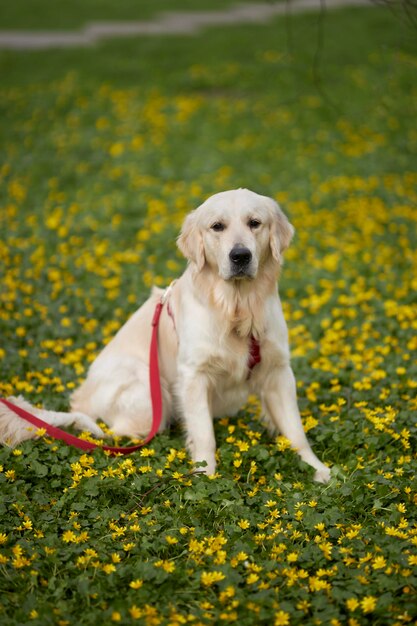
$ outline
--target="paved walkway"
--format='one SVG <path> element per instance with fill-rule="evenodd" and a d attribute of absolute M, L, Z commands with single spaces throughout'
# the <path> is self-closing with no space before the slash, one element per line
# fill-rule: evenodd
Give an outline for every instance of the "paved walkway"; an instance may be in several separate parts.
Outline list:
<path fill-rule="evenodd" d="M 274 17 L 288 13 L 294 13 L 347 6 L 374 6 L 371 0 L 285 0 L 281 2 L 235 5 L 226 10 L 212 11 L 174 12 L 158 14 L 155 19 L 146 21 L 102 22 L 92 22 L 77 31 L 0 31 L 0 49 L 29 50 L 91 46 L 101 41 L 112 38 L 122 37 L 162 35 L 196 35 L 203 29 L 211 26 L 230 25 L 249 23 L 265 23 Z"/>

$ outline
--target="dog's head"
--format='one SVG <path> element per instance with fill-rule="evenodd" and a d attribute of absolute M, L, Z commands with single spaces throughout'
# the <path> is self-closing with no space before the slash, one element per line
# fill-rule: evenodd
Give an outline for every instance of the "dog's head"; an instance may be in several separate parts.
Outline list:
<path fill-rule="evenodd" d="M 253 279 L 268 261 L 281 266 L 283 252 L 288 247 L 294 232 L 293 227 L 274 200 L 245 189 L 239 189 L 219 193 L 212 196 L 186 217 L 178 241 L 178 246 L 186 258 L 200 271 L 206 266 L 217 272 L 221 279 L 228 281 L 235 280 Z"/>

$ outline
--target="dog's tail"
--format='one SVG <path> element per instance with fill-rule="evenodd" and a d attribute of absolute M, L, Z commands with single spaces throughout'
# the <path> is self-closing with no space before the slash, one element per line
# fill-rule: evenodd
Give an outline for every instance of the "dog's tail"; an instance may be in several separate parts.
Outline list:
<path fill-rule="evenodd" d="M 106 436 L 101 429 L 92 418 L 87 415 L 80 412 L 59 412 L 42 409 L 35 407 L 25 400 L 22 396 L 8 398 L 9 402 L 31 413 L 49 424 L 58 427 L 74 425 L 77 429 L 88 431 L 94 435 L 100 437 Z M 13 447 L 28 439 L 33 439 L 39 436 L 38 429 L 27 421 L 16 414 L 2 402 L 0 402 L 0 444 L 7 445 Z"/>

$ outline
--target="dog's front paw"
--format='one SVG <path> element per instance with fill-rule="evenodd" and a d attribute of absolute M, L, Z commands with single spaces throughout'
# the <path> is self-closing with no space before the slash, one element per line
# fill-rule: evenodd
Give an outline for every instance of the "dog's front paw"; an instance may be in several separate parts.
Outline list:
<path fill-rule="evenodd" d="M 314 480 L 321 483 L 325 484 L 329 482 L 331 474 L 330 468 L 326 467 L 328 466 L 323 465 L 321 468 L 317 469 L 314 475 Z"/>

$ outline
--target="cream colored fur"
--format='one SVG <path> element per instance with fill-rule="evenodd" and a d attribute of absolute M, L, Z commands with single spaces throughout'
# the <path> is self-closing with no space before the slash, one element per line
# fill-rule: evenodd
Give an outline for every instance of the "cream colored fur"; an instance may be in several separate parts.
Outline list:
<path fill-rule="evenodd" d="M 314 454 L 304 433 L 297 405 L 295 381 L 291 367 L 287 331 L 277 290 L 277 284 L 283 253 L 291 241 L 293 228 L 274 200 L 245 189 L 239 189 L 215 194 L 186 218 L 177 244 L 190 263 L 184 273 L 173 285 L 168 302 L 176 324 L 164 306 L 159 329 L 160 370 L 164 404 L 162 429 L 174 414 L 184 423 L 189 451 L 194 462 L 206 462 L 205 472 L 212 475 L 216 468 L 216 446 L 213 425 L 213 417 L 235 414 L 251 394 L 257 394 L 261 399 L 269 429 L 281 433 L 288 438 L 303 460 L 316 469 L 315 479 L 326 483 L 331 472 Z M 86 380 L 72 396 L 68 423 L 74 420 L 74 414 L 84 418 L 103 419 L 117 435 L 145 436 L 150 428 L 152 411 L 149 388 L 149 351 L 153 311 L 162 291 L 155 289 L 148 300 L 125 324 L 92 364 Z M 9 437 L 13 443 L 22 438 L 22 419 L 0 414 L 0 437 L 3 442 Z M 243 247 L 252 254 L 244 276 L 235 276 L 229 254 L 236 245 Z M 262 360 L 248 376 L 248 357 L 252 334 L 260 343 Z M 212 226 L 221 223 L 221 231 Z M 48 418 L 54 423 L 54 412 Z"/>

